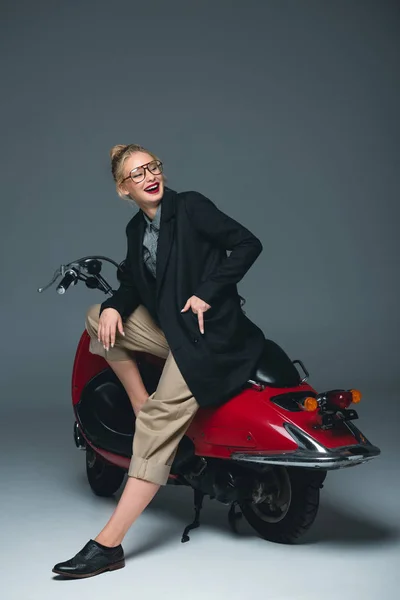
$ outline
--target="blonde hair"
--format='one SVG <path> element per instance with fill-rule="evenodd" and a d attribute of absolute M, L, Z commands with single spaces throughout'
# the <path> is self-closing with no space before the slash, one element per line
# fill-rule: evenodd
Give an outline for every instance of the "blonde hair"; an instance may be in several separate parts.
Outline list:
<path fill-rule="evenodd" d="M 124 199 L 131 198 L 120 191 L 120 185 L 124 177 L 123 167 L 126 161 L 130 156 L 136 152 L 143 152 L 148 154 L 155 160 L 160 160 L 156 155 L 140 145 L 136 144 L 130 144 L 126 145 L 116 145 L 112 147 L 110 151 L 111 165 L 111 171 L 116 185 L 116 189 L 119 196 Z M 162 174 L 163 181 L 166 182 L 166 177 Z"/>

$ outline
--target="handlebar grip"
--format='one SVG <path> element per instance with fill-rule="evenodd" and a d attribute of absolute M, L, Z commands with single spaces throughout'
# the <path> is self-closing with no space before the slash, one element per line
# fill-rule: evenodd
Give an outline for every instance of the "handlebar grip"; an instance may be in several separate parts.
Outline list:
<path fill-rule="evenodd" d="M 75 271 L 71 270 L 67 272 L 66 273 L 57 287 L 56 289 L 57 293 L 62 294 L 64 294 L 67 290 L 71 284 L 75 283 L 77 279 L 77 275 Z"/>

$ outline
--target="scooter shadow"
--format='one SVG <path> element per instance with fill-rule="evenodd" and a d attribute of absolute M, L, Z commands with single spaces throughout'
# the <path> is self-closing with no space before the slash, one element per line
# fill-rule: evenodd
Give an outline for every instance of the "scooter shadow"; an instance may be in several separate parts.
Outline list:
<path fill-rule="evenodd" d="M 145 541 L 132 550 L 124 553 L 126 558 L 131 558 L 172 543 L 181 543 L 182 534 L 186 526 L 193 522 L 195 514 L 193 496 L 193 490 L 186 488 L 177 488 L 173 486 L 162 487 L 145 511 L 146 515 L 153 516 L 160 524 L 158 530 L 146 537 Z M 206 530 L 219 530 L 221 534 L 232 537 L 236 535 L 229 526 L 228 519 L 229 506 L 210 500 L 206 495 L 203 502 L 203 507 L 200 514 L 200 529 L 196 528 L 189 532 L 190 541 L 194 540 Z M 257 534 L 245 523 L 245 527 L 240 527 L 240 537 L 253 537 Z M 119 501 L 120 491 L 115 496 L 116 501 Z"/>
<path fill-rule="evenodd" d="M 395 543 L 400 537 L 400 531 L 389 525 L 367 517 L 342 510 L 326 501 L 322 501 L 315 521 L 311 528 L 297 543 L 301 545 L 318 544 L 336 544 L 352 546 L 363 546 Z M 189 489 L 179 489 L 168 486 L 163 487 L 145 511 L 157 517 L 164 517 L 169 524 L 167 527 L 161 527 L 159 533 L 155 535 L 154 540 L 148 538 L 145 544 L 136 550 L 134 554 L 149 550 L 174 540 L 180 541 L 182 533 L 186 525 L 192 522 L 194 517 L 193 492 Z M 200 529 L 195 529 L 188 533 L 192 540 L 203 529 L 219 530 L 224 536 L 246 538 L 257 538 L 258 534 L 253 530 L 243 518 L 237 522 L 237 532 L 232 531 L 228 521 L 228 513 L 229 507 L 205 496 L 200 517 Z"/>
<path fill-rule="evenodd" d="M 356 514 L 350 511 L 343 511 L 337 506 L 323 500 L 322 499 L 317 517 L 312 527 L 303 538 L 303 543 L 308 544 L 322 543 L 346 545 L 351 546 L 364 546 L 382 544 L 389 544 L 396 543 L 400 537 L 400 530 L 394 526 L 361 514 Z"/>

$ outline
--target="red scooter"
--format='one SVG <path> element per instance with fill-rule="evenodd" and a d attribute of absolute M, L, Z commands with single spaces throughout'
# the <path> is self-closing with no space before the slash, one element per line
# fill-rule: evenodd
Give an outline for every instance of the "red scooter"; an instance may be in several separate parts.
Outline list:
<path fill-rule="evenodd" d="M 199 526 L 199 516 L 205 494 L 229 506 L 229 524 L 236 530 L 236 521 L 243 515 L 251 526 L 266 540 L 283 543 L 295 543 L 312 525 L 318 510 L 320 490 L 328 470 L 358 465 L 380 455 L 380 449 L 371 444 L 353 423 L 358 416 L 352 405 L 360 402 L 360 391 L 339 389 L 318 393 L 306 382 L 309 374 L 300 359 L 292 361 L 275 342 L 266 339 L 264 351 L 251 379 L 245 382 L 239 393 L 220 407 L 200 408 L 180 444 L 172 466 L 168 484 L 190 486 L 194 490 L 195 520 L 183 531 L 182 542 L 189 541 L 188 531 Z M 104 359 L 89 352 L 89 336 L 85 329 L 78 344 L 72 375 L 72 399 L 75 416 L 74 438 L 77 448 L 85 450 L 87 477 L 93 492 L 100 496 L 110 496 L 119 490 L 131 459 L 135 416 L 129 399 L 121 383 Z M 103 260 L 116 266 L 118 280 L 125 265 L 102 256 L 89 256 L 60 267 L 49 284 L 37 291 L 42 292 L 62 276 L 56 292 L 63 294 L 80 280 L 88 287 L 111 295 L 113 291 L 101 274 Z M 165 361 L 158 357 L 137 352 L 136 359 L 146 388 L 151 394 L 156 388 Z M 300 366 L 304 374 L 302 378 L 295 364 Z"/>

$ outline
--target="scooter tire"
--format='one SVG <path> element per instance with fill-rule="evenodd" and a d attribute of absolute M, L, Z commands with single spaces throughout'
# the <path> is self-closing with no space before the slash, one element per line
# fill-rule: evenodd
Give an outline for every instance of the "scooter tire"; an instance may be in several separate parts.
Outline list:
<path fill-rule="evenodd" d="M 285 469 L 290 482 L 291 494 L 290 504 L 284 517 L 276 522 L 268 522 L 268 511 L 263 517 L 260 506 L 249 501 L 241 502 L 240 507 L 244 517 L 250 525 L 262 538 L 276 543 L 289 544 L 294 544 L 304 535 L 314 522 L 319 508 L 320 489 L 324 477 L 318 476 L 314 477 L 300 469 Z"/>
<path fill-rule="evenodd" d="M 89 484 L 92 490 L 97 496 L 110 497 L 117 492 L 121 485 L 125 475 L 125 471 L 119 467 L 112 465 L 103 459 L 99 454 L 94 451 L 91 447 L 87 446 L 86 451 L 86 471 Z"/>

